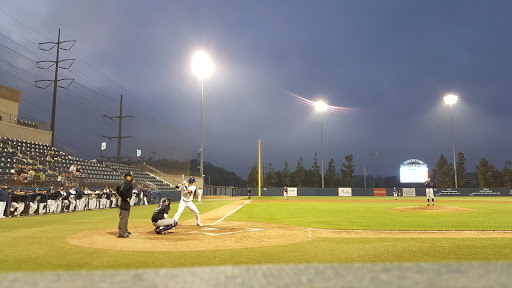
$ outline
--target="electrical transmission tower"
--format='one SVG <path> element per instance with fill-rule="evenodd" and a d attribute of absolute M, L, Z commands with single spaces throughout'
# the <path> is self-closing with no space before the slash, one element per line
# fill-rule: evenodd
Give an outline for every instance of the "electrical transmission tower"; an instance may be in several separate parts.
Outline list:
<path fill-rule="evenodd" d="M 36 87 L 40 88 L 45 89 L 52 85 L 54 86 L 53 97 L 52 111 L 51 128 L 52 135 L 51 136 L 51 145 L 54 146 L 55 128 L 56 103 L 57 91 L 57 87 L 63 88 L 65 89 L 69 87 L 74 80 L 75 79 L 70 78 L 66 78 L 58 79 L 58 69 L 69 69 L 73 63 L 74 63 L 75 59 L 65 59 L 59 60 L 59 54 L 60 50 L 69 50 L 73 47 L 77 40 L 60 41 L 60 29 L 59 29 L 57 42 L 46 42 L 38 43 L 38 49 L 45 51 L 49 51 L 56 47 L 57 47 L 56 60 L 54 61 L 37 61 L 36 63 L 38 68 L 43 69 L 48 69 L 55 65 L 55 75 L 54 80 L 36 80 L 35 83 Z M 58 84 L 61 81 L 70 81 L 66 86 L 62 86 Z M 66 61 L 71 61 L 70 65 L 62 66 L 60 64 L 61 62 L 65 62 L 70 63 Z M 67 47 L 61 47 L 61 44 L 67 44 L 72 42 L 71 46 Z M 46 86 L 42 83 L 48 83 Z"/>
<path fill-rule="evenodd" d="M 123 138 L 132 138 L 132 136 L 122 136 L 122 119 L 125 118 L 133 118 L 135 117 L 129 115 L 127 116 L 123 116 L 122 110 L 123 106 L 123 95 L 121 95 L 120 107 L 120 111 L 119 116 L 110 116 L 104 115 L 104 117 L 106 117 L 113 121 L 115 120 L 112 118 L 118 118 L 119 120 L 118 136 L 117 137 L 113 137 L 101 136 L 108 139 L 112 141 L 113 138 L 117 138 L 118 140 L 117 157 L 103 157 L 110 160 L 112 159 L 116 159 L 119 164 L 122 158 L 131 158 L 129 157 L 121 157 L 121 142 Z"/>

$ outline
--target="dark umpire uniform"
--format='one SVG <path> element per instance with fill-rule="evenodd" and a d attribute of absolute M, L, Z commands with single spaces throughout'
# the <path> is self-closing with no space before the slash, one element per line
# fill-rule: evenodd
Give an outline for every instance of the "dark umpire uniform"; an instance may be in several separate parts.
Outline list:
<path fill-rule="evenodd" d="M 123 176 L 125 178 L 120 186 L 118 186 L 118 193 L 120 197 L 119 213 L 118 238 L 125 238 L 129 237 L 131 233 L 128 230 L 128 223 L 130 212 L 130 200 L 132 197 L 133 186 L 132 182 L 133 180 L 133 176 L 131 172 L 126 172 Z"/>

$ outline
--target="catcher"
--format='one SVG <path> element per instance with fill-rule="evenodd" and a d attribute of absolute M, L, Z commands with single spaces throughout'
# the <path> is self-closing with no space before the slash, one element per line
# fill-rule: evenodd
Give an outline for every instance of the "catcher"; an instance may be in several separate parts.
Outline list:
<path fill-rule="evenodd" d="M 177 226 L 177 222 L 172 219 L 167 219 L 168 213 L 170 210 L 170 200 L 167 198 L 163 198 L 160 205 L 155 209 L 151 219 L 152 222 L 155 227 L 154 231 L 158 234 L 167 234 L 166 231 L 171 229 Z"/>

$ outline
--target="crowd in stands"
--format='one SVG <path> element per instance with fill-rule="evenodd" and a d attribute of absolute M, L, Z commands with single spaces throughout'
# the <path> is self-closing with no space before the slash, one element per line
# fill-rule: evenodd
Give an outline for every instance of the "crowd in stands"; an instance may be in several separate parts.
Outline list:
<path fill-rule="evenodd" d="M 47 214 L 93 210 L 114 208 L 118 207 L 119 196 L 116 190 L 108 187 L 95 189 L 70 187 L 55 187 L 51 185 L 47 187 L 34 188 L 28 187 L 10 187 L 5 183 L 0 189 L 0 218 L 24 215 Z M 155 192 L 152 192 L 145 188 L 135 188 L 133 191 L 133 196 L 130 203 L 132 206 L 147 205 L 156 203 L 155 198 Z"/>
<path fill-rule="evenodd" d="M 96 160 L 86 160 L 73 157 L 49 145 L 5 137 L 0 137 L 0 181 L 10 183 L 14 186 L 48 186 L 51 182 L 64 187 L 76 186 L 92 186 L 96 187 L 106 185 L 110 186 L 117 185 L 117 182 L 121 181 L 123 171 L 132 171 L 137 180 L 145 186 L 155 190 L 171 190 L 173 186 L 150 174 L 142 171 L 131 165 L 107 162 L 100 162 Z"/>

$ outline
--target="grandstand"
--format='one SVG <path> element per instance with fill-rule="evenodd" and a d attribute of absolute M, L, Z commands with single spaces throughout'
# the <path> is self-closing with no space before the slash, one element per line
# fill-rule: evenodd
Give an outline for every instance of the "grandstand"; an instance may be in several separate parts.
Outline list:
<path fill-rule="evenodd" d="M 22 166 L 34 166 L 38 172 L 45 174 L 45 183 L 37 183 L 37 180 L 30 183 L 24 183 L 35 186 L 61 182 L 63 186 L 99 187 L 117 185 L 122 179 L 122 174 L 126 171 L 132 171 L 135 180 L 138 186 L 150 188 L 154 190 L 170 190 L 174 188 L 168 183 L 149 173 L 144 172 L 132 165 L 123 164 L 108 162 L 102 162 L 95 160 L 86 160 L 73 157 L 49 145 L 5 137 L 0 137 L 0 176 L 5 182 L 14 184 L 17 179 L 15 174 L 17 165 Z M 69 177 L 70 172 L 69 170 L 72 165 L 81 166 L 81 173 Z M 64 173 L 67 177 L 65 180 L 60 175 Z"/>

